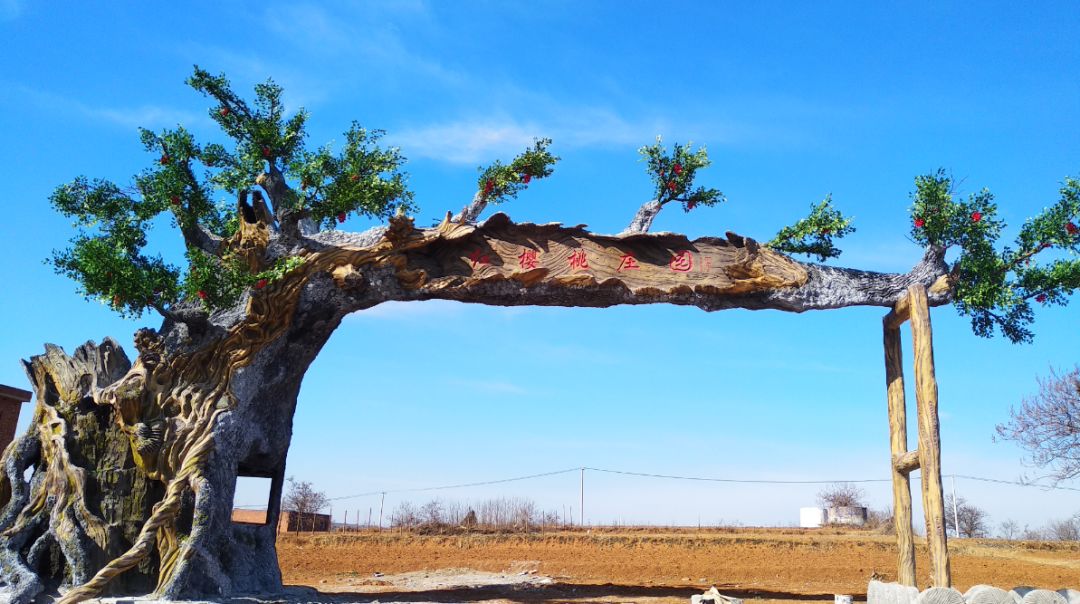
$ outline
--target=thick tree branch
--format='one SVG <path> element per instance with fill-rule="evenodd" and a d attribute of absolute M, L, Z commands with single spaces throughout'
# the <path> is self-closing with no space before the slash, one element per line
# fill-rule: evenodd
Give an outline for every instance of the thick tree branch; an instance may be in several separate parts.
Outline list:
<path fill-rule="evenodd" d="M 280 233 L 285 237 L 291 240 L 297 240 L 300 236 L 299 222 L 303 217 L 303 212 L 292 207 L 289 199 L 293 194 L 282 172 L 271 161 L 268 171 L 261 174 L 256 178 L 256 183 L 264 189 L 268 194 Z"/>
<path fill-rule="evenodd" d="M 655 199 L 647 202 L 642 205 L 624 231 L 619 235 L 628 235 L 644 233 L 648 232 L 655 218 L 661 210 L 664 204 Z"/>
<path fill-rule="evenodd" d="M 457 223 L 475 223 L 478 218 L 488 204 L 488 198 L 482 192 L 478 191 L 470 203 L 465 206 L 462 211 L 452 217 L 451 220 Z"/>
<path fill-rule="evenodd" d="M 948 272 L 941 249 L 929 249 L 922 261 L 906 274 L 890 274 L 802 263 L 730 232 L 725 239 L 708 237 L 692 240 L 674 234 L 595 235 L 582 228 L 554 225 L 516 224 L 503 214 L 497 214 L 478 227 L 447 220 L 436 229 L 406 231 L 392 226 L 374 246 L 330 245 L 313 258 L 316 265 L 331 257 L 333 265 L 351 265 L 362 272 L 381 267 L 393 269 L 394 283 L 383 279 L 369 286 L 367 295 L 399 300 L 446 299 L 497 305 L 545 305 L 604 307 L 619 304 L 667 303 L 694 306 L 710 311 L 732 308 L 771 309 L 793 312 L 854 306 L 894 307 L 914 282 L 930 287 L 930 302 L 936 306 L 950 302 L 951 293 L 944 278 Z"/>
<path fill-rule="evenodd" d="M 211 255 L 219 255 L 223 240 L 207 230 L 201 225 L 193 221 L 185 226 L 181 221 L 181 231 L 187 246 L 197 248 Z"/>

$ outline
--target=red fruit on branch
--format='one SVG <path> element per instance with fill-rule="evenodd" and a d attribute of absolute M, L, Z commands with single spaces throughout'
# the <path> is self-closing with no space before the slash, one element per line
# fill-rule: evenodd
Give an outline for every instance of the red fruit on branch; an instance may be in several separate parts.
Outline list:
<path fill-rule="evenodd" d="M 162 155 L 160 159 L 159 158 L 159 163 L 162 165 L 166 165 L 170 163 L 171 158 L 166 154 L 167 155 Z"/>
<path fill-rule="evenodd" d="M 1040 294 L 1036 296 L 1036 301 L 1040 303 L 1045 303 L 1047 300 L 1047 296 L 1044 294 Z"/>
<path fill-rule="evenodd" d="M 263 278 L 265 279 L 259 279 L 256 284 L 255 287 L 256 289 L 260 289 L 264 288 L 267 284 L 267 279 Z"/>
<path fill-rule="evenodd" d="M 827 236 L 831 234 L 831 230 L 827 228 L 826 229 L 822 229 L 820 232 L 821 236 Z"/>
<path fill-rule="evenodd" d="M 176 195 L 170 196 L 170 200 L 173 205 L 180 205 L 181 201 L 180 197 Z"/>
<path fill-rule="evenodd" d="M 1066 224 L 1066 231 L 1071 235 L 1075 235 L 1080 229 L 1071 221 Z"/>
<path fill-rule="evenodd" d="M 219 114 L 223 117 L 227 116 L 231 113 L 228 107 L 223 107 L 219 110 Z"/>
<path fill-rule="evenodd" d="M 206 299 L 208 295 L 204 290 L 200 290 L 196 293 L 200 299 Z"/>
<path fill-rule="evenodd" d="M 337 215 L 337 219 L 339 223 L 343 223 L 346 219 L 346 212 L 342 212 Z"/>
<path fill-rule="evenodd" d="M 494 184 L 493 180 L 490 179 L 486 181 L 486 182 L 484 190 L 484 194 L 486 195 L 492 192 L 494 188 Z"/>
<path fill-rule="evenodd" d="M 673 181 L 669 181 L 667 186 L 670 191 L 674 192 L 676 189 L 676 183 Z"/>
<path fill-rule="evenodd" d="M 977 222 L 981 221 L 982 215 L 979 211 L 976 211 L 971 214 L 971 218 L 973 222 Z"/>
<path fill-rule="evenodd" d="M 683 170 L 681 164 L 676 164 L 674 165 L 673 170 L 676 175 L 681 175 L 681 174 Z"/>
<path fill-rule="evenodd" d="M 522 175 L 522 179 L 525 184 L 527 184 L 531 181 L 532 175 L 528 173 L 525 173 Z"/>
<path fill-rule="evenodd" d="M 349 176 L 351 182 L 357 182 L 360 180 L 360 176 L 354 173 Z"/>
<path fill-rule="evenodd" d="M 921 218 L 916 218 L 914 221 L 914 226 L 917 228 L 923 228 L 925 225 L 925 220 Z"/>
<path fill-rule="evenodd" d="M 269 146 L 263 146 L 261 150 L 262 154 L 264 158 L 269 158 L 271 155 L 271 150 Z"/>
<path fill-rule="evenodd" d="M 695 208 L 697 204 L 696 200 L 689 200 L 686 205 L 688 211 Z"/>

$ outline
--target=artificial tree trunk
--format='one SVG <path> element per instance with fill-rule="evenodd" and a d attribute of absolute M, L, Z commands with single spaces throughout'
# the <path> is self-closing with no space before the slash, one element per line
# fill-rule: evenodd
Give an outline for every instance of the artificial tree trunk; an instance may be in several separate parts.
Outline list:
<path fill-rule="evenodd" d="M 0 580 L 15 588 L 15 602 L 26 602 L 51 582 L 69 585 L 63 601 L 74 602 L 100 594 L 109 587 L 130 593 L 150 590 L 169 598 L 276 592 L 282 587 L 274 543 L 285 463 L 297 394 L 307 368 L 345 315 L 387 301 L 442 299 L 498 305 L 605 306 L 662 303 L 696 306 L 707 311 L 735 308 L 801 311 L 858 305 L 893 306 L 913 283 L 930 287 L 930 304 L 946 304 L 951 296 L 942 250 L 932 249 L 909 274 L 884 274 L 801 263 L 738 235 L 692 240 L 677 234 L 646 234 L 647 225 L 616 236 L 595 235 L 578 226 L 516 224 L 500 213 L 478 226 L 449 216 L 435 229 L 418 229 L 405 217 L 363 234 L 275 227 L 268 212 L 247 213 L 237 245 L 256 265 L 276 255 L 298 255 L 304 262 L 279 280 L 245 294 L 234 308 L 217 311 L 201 322 L 168 318 L 158 331 L 142 330 L 135 336 L 139 355 L 131 366 L 113 341 L 81 347 L 71 359 L 54 347 L 26 364 L 38 396 L 32 428 L 5 451 L 0 493 Z M 230 522 L 237 475 L 268 477 L 272 482 L 267 525 L 254 527 Z M 28 484 L 22 472 L 31 465 L 36 471 Z"/>

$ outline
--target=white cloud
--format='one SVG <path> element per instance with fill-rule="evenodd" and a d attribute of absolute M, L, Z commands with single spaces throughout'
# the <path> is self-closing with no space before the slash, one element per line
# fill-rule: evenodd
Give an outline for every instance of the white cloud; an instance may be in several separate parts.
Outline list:
<path fill-rule="evenodd" d="M 455 379 L 450 381 L 450 385 L 491 394 L 518 395 L 522 395 L 529 394 L 527 390 L 519 385 L 504 381 L 494 380 L 459 380 Z"/>
<path fill-rule="evenodd" d="M 387 136 L 387 141 L 405 149 L 410 156 L 431 158 L 458 164 L 471 164 L 517 153 L 536 138 L 551 137 L 562 147 L 587 147 L 638 144 L 650 141 L 660 132 L 667 129 L 660 119 L 631 121 L 609 110 L 596 108 L 565 108 L 555 112 L 556 116 L 542 121 L 520 121 L 507 117 L 471 118 L 404 128 Z"/>
<path fill-rule="evenodd" d="M 326 52 L 343 50 L 350 46 L 352 37 L 340 19 L 333 18 L 321 7 L 313 5 L 287 4 L 275 6 L 272 10 L 266 10 L 264 21 L 269 30 L 293 42 L 309 49 Z"/>
<path fill-rule="evenodd" d="M 144 127 L 150 128 L 173 127 L 179 124 L 191 125 L 202 122 L 209 122 L 206 117 L 191 112 L 158 105 L 143 105 L 135 107 L 109 107 L 95 106 L 82 101 L 61 96 L 50 92 L 42 91 L 19 85 L 11 85 L 7 87 L 10 92 L 41 108 L 46 108 L 51 111 L 84 117 L 93 120 L 111 123 L 129 128 Z"/>

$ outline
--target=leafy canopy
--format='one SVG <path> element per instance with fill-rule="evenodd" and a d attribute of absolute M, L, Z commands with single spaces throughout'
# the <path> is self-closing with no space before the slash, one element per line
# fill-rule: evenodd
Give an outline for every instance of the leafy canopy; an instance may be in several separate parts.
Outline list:
<path fill-rule="evenodd" d="M 305 148 L 307 113 L 302 109 L 287 117 L 282 101 L 282 88 L 270 80 L 255 87 L 255 101 L 251 105 L 235 94 L 224 76 L 214 76 L 197 67 L 188 84 L 215 102 L 208 112 L 226 136 L 228 145 L 216 143 L 200 145 L 183 126 L 157 133 L 141 129 L 141 143 L 154 159 L 150 167 L 137 174 L 128 189 L 105 180 L 78 179 L 57 188 L 49 200 L 58 211 L 73 219 L 78 232 L 67 249 L 54 252 L 50 261 L 57 271 L 78 281 L 85 297 L 100 299 L 125 316 L 139 316 L 150 307 L 162 311 L 185 298 L 199 299 L 209 308 L 228 306 L 245 289 L 277 279 L 297 262 L 281 259 L 266 271 L 252 272 L 220 242 L 236 235 L 240 218 L 237 203 L 215 202 L 215 193 L 238 199 L 252 188 L 261 173 L 280 174 L 290 185 L 285 196 L 272 200 L 279 220 L 285 211 L 298 212 L 329 229 L 351 214 L 372 218 L 385 218 L 414 208 L 401 167 L 405 160 L 396 148 L 381 148 L 377 143 L 383 132 L 366 130 L 355 123 L 345 132 L 344 146 L 335 152 L 329 145 L 312 151 Z M 149 231 L 163 214 L 184 234 L 188 266 L 183 269 L 145 251 Z"/>
<path fill-rule="evenodd" d="M 683 145 L 676 143 L 670 153 L 666 152 L 662 144 L 662 139 L 658 136 L 655 144 L 641 147 L 639 152 L 655 187 L 655 200 L 662 206 L 671 202 L 678 202 L 683 205 L 684 211 L 688 212 L 698 206 L 713 206 L 726 200 L 725 196 L 716 189 L 701 187 L 693 188 L 694 180 L 698 171 L 711 165 L 705 146 L 693 152 L 690 143 Z"/>
<path fill-rule="evenodd" d="M 280 257 L 258 270 L 234 252 L 231 242 L 237 235 L 248 195 L 269 178 L 280 185 L 267 188 L 277 222 L 290 215 L 310 219 L 323 228 L 333 228 L 351 214 L 380 220 L 415 209 L 399 149 L 380 147 L 381 130 L 368 131 L 354 122 L 344 134 L 344 143 L 338 151 L 328 145 L 313 150 L 305 147 L 307 113 L 302 109 L 288 117 L 282 102 L 282 88 L 270 80 L 255 87 L 255 100 L 250 104 L 233 92 L 227 79 L 196 68 L 188 84 L 214 102 L 208 112 L 224 134 L 226 143 L 200 144 L 184 127 L 158 132 L 140 130 L 141 143 L 153 158 L 152 164 L 134 177 L 131 187 L 80 177 L 56 189 L 50 200 L 55 209 L 73 220 L 77 232 L 69 248 L 55 252 L 50 260 L 57 271 L 78 281 L 85 296 L 100 299 L 125 316 L 137 316 L 152 308 L 168 316 L 170 307 L 185 300 L 199 300 L 205 310 L 230 306 L 247 289 L 265 287 L 302 263 L 297 257 Z M 1015 343 L 1032 340 L 1033 303 L 1065 305 L 1080 283 L 1080 180 L 1066 179 L 1057 203 L 1025 222 L 1012 245 L 996 247 L 1004 226 L 991 193 L 985 189 L 962 200 L 955 195 L 953 180 L 941 170 L 916 178 L 911 207 L 911 239 L 922 247 L 960 251 L 951 269 L 955 307 L 970 319 L 976 335 L 990 336 L 999 331 Z M 679 202 L 686 211 L 727 201 L 719 190 L 694 185 L 698 171 L 711 165 L 706 149 L 677 143 L 668 151 L 658 136 L 655 144 L 639 148 L 659 206 Z M 767 245 L 781 252 L 809 255 L 823 261 L 841 254 L 833 241 L 853 232 L 852 220 L 843 216 L 828 197 L 812 205 L 808 216 L 780 230 Z M 551 140 L 544 137 L 507 164 L 498 161 L 479 169 L 476 199 L 495 205 L 517 197 L 533 180 L 549 177 L 558 158 L 549 151 Z M 146 251 L 149 230 L 165 216 L 183 235 L 188 265 L 181 269 Z M 232 203 L 214 200 L 219 194 L 238 200 Z"/>
<path fill-rule="evenodd" d="M 1030 342 L 1034 336 L 1029 327 L 1034 318 L 1032 303 L 1066 305 L 1070 294 L 1080 287 L 1080 181 L 1070 178 L 1065 180 L 1057 202 L 1023 224 L 1013 244 L 996 248 L 1004 224 L 997 216 L 997 206 L 991 193 L 985 189 L 964 199 L 955 197 L 953 179 L 942 170 L 916 178 L 911 209 L 911 239 L 920 245 L 959 249 L 959 257 L 952 268 L 955 306 L 960 314 L 971 318 L 973 330 L 978 335 L 988 337 L 999 331 L 1013 342 Z"/>

